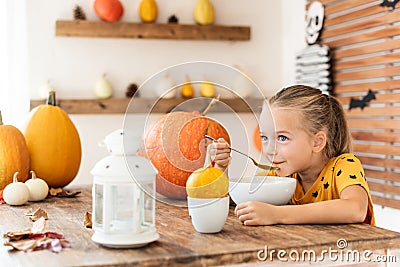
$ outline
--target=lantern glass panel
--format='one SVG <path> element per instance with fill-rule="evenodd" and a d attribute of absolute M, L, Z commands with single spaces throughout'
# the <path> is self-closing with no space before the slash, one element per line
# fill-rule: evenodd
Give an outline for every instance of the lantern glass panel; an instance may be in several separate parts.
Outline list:
<path fill-rule="evenodd" d="M 154 193 L 155 188 L 153 187 L 155 187 L 154 183 L 150 182 L 148 183 L 142 184 L 143 190 L 142 190 L 144 203 L 142 212 L 143 214 L 143 223 L 142 221 L 143 226 L 154 226 L 155 222 L 154 223 L 155 215 L 155 202 L 154 197 L 151 195 L 153 191 Z M 144 190 L 145 193 L 143 193 Z"/>
<path fill-rule="evenodd" d="M 104 186 L 101 184 L 95 184 L 93 193 L 94 195 L 93 197 L 94 201 L 93 218 L 93 227 L 100 228 L 104 227 L 103 226 L 103 192 Z"/>
<path fill-rule="evenodd" d="M 108 227 L 105 228 L 113 232 L 128 232 L 126 231 L 140 232 L 141 212 L 141 202 L 142 204 L 141 192 L 137 185 L 133 183 L 129 184 L 110 185 L 110 197 L 105 205 L 109 204 L 109 210 L 108 210 L 111 214 Z"/>

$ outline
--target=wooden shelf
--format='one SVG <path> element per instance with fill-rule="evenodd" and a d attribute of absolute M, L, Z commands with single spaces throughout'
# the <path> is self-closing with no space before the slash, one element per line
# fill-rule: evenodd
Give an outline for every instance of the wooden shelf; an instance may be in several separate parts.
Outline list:
<path fill-rule="evenodd" d="M 204 98 L 188 99 L 177 98 L 171 99 L 135 98 L 132 99 L 132 103 L 129 105 L 131 98 L 111 98 L 109 99 L 58 99 L 56 104 L 69 114 L 122 114 L 126 112 L 129 113 L 166 113 L 172 111 L 193 111 L 197 110 L 202 111 L 207 107 L 211 99 Z M 213 106 L 210 112 L 231 112 L 232 110 L 236 112 L 260 112 L 262 104 L 262 99 L 250 98 L 247 99 L 233 98 L 231 99 L 221 99 L 220 102 Z M 41 104 L 45 104 L 45 100 L 31 100 L 30 105 L 31 109 Z"/>
<path fill-rule="evenodd" d="M 112 38 L 132 38 L 155 39 L 167 39 L 190 40 L 220 40 L 243 41 L 250 40 L 250 27 L 246 26 L 233 26 L 213 25 L 201 26 L 203 25 L 179 24 L 142 23 L 122 22 L 116 22 L 112 23 L 100 21 L 74 20 L 56 20 L 56 36 L 83 37 Z"/>

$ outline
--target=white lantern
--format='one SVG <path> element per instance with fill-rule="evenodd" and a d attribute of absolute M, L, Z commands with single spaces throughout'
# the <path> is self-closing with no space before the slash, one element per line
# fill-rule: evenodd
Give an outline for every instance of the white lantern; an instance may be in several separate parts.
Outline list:
<path fill-rule="evenodd" d="M 121 248 L 143 246 L 158 239 L 160 235 L 156 232 L 155 223 L 155 183 L 156 171 L 148 159 L 135 155 L 141 143 L 141 137 L 134 134 L 128 134 L 121 129 L 113 132 L 105 138 L 104 142 L 111 155 L 104 158 L 97 163 L 90 173 L 94 176 L 92 192 L 92 227 L 94 231 L 92 238 L 93 241 L 108 247 Z"/>

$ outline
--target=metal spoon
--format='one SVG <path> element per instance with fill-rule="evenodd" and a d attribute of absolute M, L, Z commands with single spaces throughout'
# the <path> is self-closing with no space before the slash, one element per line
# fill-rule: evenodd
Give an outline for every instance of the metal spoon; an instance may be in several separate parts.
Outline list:
<path fill-rule="evenodd" d="M 279 170 L 279 167 L 272 166 L 264 164 L 262 164 L 258 162 L 250 156 L 242 152 L 231 147 L 229 147 L 229 149 L 247 157 L 253 161 L 254 165 L 255 165 L 260 168 L 266 170 Z M 210 136 L 206 135 L 203 136 L 208 139 L 213 141 L 214 142 L 218 142 L 217 140 Z"/>

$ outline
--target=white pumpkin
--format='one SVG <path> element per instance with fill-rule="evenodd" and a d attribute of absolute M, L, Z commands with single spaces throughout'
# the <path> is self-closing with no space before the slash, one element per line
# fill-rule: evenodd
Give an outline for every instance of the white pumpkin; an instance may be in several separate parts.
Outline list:
<path fill-rule="evenodd" d="M 177 97 L 176 96 L 176 90 L 174 82 L 168 74 L 163 74 L 159 79 L 156 84 L 156 93 L 159 97 L 168 99 Z"/>
<path fill-rule="evenodd" d="M 106 99 L 111 97 L 113 93 L 113 89 L 105 74 L 103 74 L 101 78 L 96 82 L 94 89 L 96 96 L 101 99 Z"/>
<path fill-rule="evenodd" d="M 29 192 L 29 201 L 40 201 L 46 198 L 48 194 L 49 188 L 47 184 L 43 179 L 39 178 L 37 178 L 34 171 L 31 171 L 32 177 L 32 178 L 26 181 L 25 183 L 28 188 Z"/>
<path fill-rule="evenodd" d="M 4 189 L 3 194 L 3 198 L 6 203 L 10 205 L 22 205 L 26 203 L 28 201 L 29 197 L 29 190 L 25 183 L 17 181 L 18 172 L 15 172 L 17 173 L 14 173 L 13 182 L 7 185 Z"/>

